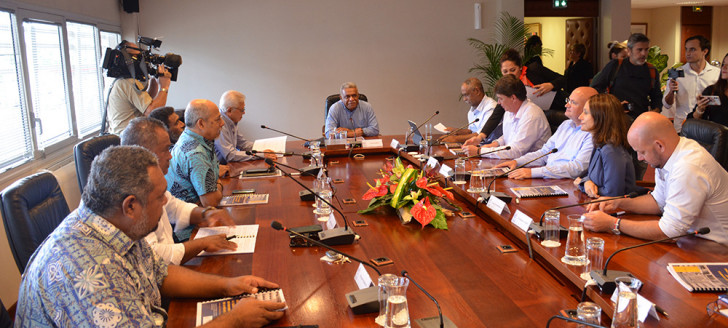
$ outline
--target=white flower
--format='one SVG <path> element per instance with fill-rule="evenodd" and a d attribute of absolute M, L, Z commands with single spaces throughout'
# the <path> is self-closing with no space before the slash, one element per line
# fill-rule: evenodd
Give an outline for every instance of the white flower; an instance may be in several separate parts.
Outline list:
<path fill-rule="evenodd" d="M 111 328 L 116 327 L 122 318 L 121 311 L 112 303 L 101 303 L 96 305 L 92 312 L 93 312 L 93 320 L 95 325 L 99 327 L 107 327 Z"/>
<path fill-rule="evenodd" d="M 105 288 L 109 286 L 103 279 L 104 277 L 103 273 L 100 273 L 97 265 L 82 271 L 74 279 L 74 287 L 77 293 L 81 299 L 89 294 L 94 292 L 98 289 Z"/>

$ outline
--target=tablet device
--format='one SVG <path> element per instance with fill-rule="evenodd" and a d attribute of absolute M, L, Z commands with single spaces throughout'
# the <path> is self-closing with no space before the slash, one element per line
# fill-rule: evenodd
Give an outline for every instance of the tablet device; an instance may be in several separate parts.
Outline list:
<path fill-rule="evenodd" d="M 410 126 L 413 131 L 411 136 L 412 140 L 415 145 L 419 145 L 420 142 L 423 138 L 418 128 L 416 123 L 410 120 L 408 120 L 408 122 Z"/>

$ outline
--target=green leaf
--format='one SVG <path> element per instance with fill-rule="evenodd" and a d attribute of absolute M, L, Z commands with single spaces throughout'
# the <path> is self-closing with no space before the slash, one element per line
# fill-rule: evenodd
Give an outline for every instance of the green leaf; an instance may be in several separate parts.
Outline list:
<path fill-rule="evenodd" d="M 358 211 L 359 214 L 366 214 L 370 213 L 379 207 L 389 204 L 390 200 L 391 200 L 392 196 L 391 194 L 387 194 L 387 195 L 377 198 L 372 199 L 369 204 L 369 205 L 366 209 Z"/>
<path fill-rule="evenodd" d="M 435 217 L 429 224 L 438 229 L 447 230 L 448 230 L 448 227 L 445 215 L 442 211 L 438 209 Z"/>

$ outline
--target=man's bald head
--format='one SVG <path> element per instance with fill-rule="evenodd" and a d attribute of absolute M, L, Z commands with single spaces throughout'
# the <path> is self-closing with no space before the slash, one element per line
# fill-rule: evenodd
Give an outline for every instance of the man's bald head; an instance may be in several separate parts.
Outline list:
<path fill-rule="evenodd" d="M 580 87 L 573 90 L 568 99 L 569 99 L 565 106 L 566 109 L 565 114 L 567 117 L 579 125 L 581 124 L 579 117 L 582 114 L 584 106 L 589 99 L 594 95 L 599 94 L 594 88 L 588 87 Z"/>
<path fill-rule="evenodd" d="M 672 154 L 679 142 L 680 138 L 675 131 L 672 123 L 664 116 L 655 112 L 646 112 L 637 117 L 628 132 L 628 142 L 637 153 L 640 160 L 643 160 L 655 168 L 662 168 Z"/>
<path fill-rule="evenodd" d="M 217 138 L 224 123 L 221 118 L 221 114 L 218 109 L 218 108 L 212 101 L 205 99 L 196 99 L 189 102 L 185 111 L 185 121 L 187 126 L 191 131 L 196 133 L 208 140 L 213 140 Z"/>

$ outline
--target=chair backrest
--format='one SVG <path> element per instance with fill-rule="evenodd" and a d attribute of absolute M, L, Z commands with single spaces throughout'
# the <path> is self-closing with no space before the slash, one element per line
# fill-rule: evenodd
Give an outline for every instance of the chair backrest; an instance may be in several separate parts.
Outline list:
<path fill-rule="evenodd" d="M 566 116 L 564 111 L 552 110 L 548 110 L 543 113 L 545 114 L 549 124 L 550 125 L 551 133 L 554 134 L 558 128 L 564 121 L 568 119 L 568 117 Z"/>
<path fill-rule="evenodd" d="M 48 172 L 41 172 L 22 179 L 15 182 L 0 193 L 0 207 L 6 232 L 10 247 L 19 270 L 23 272 L 31 256 L 36 249 L 44 240 L 63 220 L 70 212 L 62 191 L 54 175 Z"/>
<path fill-rule="evenodd" d="M 0 328 L 11 328 L 13 325 L 13 321 L 4 305 L 0 299 Z"/>
<path fill-rule="evenodd" d="M 325 113 L 324 120 L 327 118 L 329 109 L 334 103 L 338 102 L 341 98 L 339 94 L 335 94 L 328 96 L 325 100 Z M 368 97 L 367 99 L 366 95 L 360 93 L 359 96 L 359 100 L 367 101 L 368 103 Z"/>
<path fill-rule="evenodd" d="M 721 124 L 710 121 L 699 119 L 687 119 L 683 125 L 681 135 L 696 141 L 706 148 L 709 153 L 723 166 L 723 168 L 728 170 L 728 127 Z"/>
<path fill-rule="evenodd" d="M 82 194 L 87 181 L 93 159 L 105 149 L 110 146 L 120 144 L 120 140 L 119 136 L 111 134 L 95 137 L 84 141 L 78 144 L 74 148 L 74 154 L 77 176 L 80 190 Z"/>

